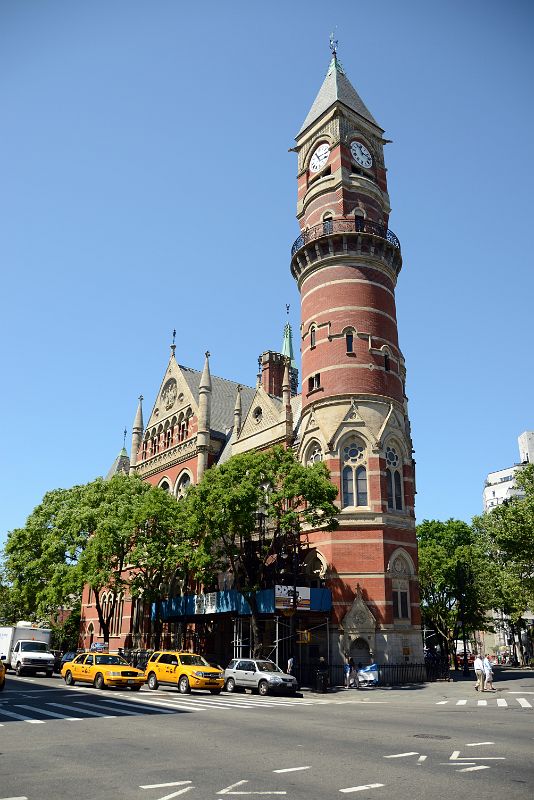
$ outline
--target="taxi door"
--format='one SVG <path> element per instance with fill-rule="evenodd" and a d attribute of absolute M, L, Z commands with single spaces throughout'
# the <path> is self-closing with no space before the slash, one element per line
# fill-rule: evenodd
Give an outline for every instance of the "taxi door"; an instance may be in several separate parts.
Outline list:
<path fill-rule="evenodd" d="M 82 671 L 83 663 L 86 658 L 86 654 L 82 654 L 77 656 L 71 663 L 70 668 L 71 673 L 74 680 L 78 680 L 82 679 Z"/>
<path fill-rule="evenodd" d="M 86 659 L 81 666 L 81 671 L 80 680 L 92 682 L 93 678 L 95 659 L 94 655 L 87 655 Z"/>

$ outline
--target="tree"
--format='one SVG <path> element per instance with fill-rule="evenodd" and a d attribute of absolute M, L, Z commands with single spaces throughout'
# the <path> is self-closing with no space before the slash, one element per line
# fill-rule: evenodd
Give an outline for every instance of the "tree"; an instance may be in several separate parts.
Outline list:
<path fill-rule="evenodd" d="M 183 502 L 184 522 L 190 535 L 198 544 L 192 564 L 195 575 L 206 585 L 212 584 L 218 571 L 229 571 L 233 574 L 234 588 L 246 595 L 251 609 L 252 645 L 254 654 L 258 656 L 261 646 L 256 599 L 256 591 L 273 583 L 273 566 L 286 553 L 291 552 L 293 559 L 300 560 L 300 554 L 307 530 L 321 528 L 329 531 L 336 527 L 338 510 L 333 502 L 337 494 L 324 464 L 317 463 L 307 468 L 299 463 L 291 450 L 276 447 L 268 451 L 238 454 L 222 465 L 208 470 L 199 484 L 190 488 Z"/>
<path fill-rule="evenodd" d="M 510 618 L 512 627 L 516 627 L 519 631 L 523 625 L 522 616 L 526 608 L 534 605 L 534 464 L 528 464 L 521 467 L 516 473 L 516 484 L 524 496 L 516 496 L 495 507 L 483 515 L 474 518 L 473 524 L 482 541 L 490 559 L 498 568 L 499 581 L 496 585 L 496 598 L 494 607 Z M 521 636 L 519 636 L 521 659 L 524 659 Z"/>
<path fill-rule="evenodd" d="M 486 613 L 492 606 L 495 568 L 488 560 L 474 529 L 463 521 L 449 519 L 448 521 L 426 520 L 416 528 L 419 550 L 419 575 L 421 599 L 421 610 L 424 622 L 436 632 L 442 652 L 448 657 L 459 637 L 465 639 L 468 633 L 487 628 L 488 623 Z"/>
<path fill-rule="evenodd" d="M 127 579 L 132 597 L 141 598 L 149 604 L 155 603 L 156 612 L 152 619 L 154 647 L 159 649 L 162 624 L 160 612 L 160 603 L 163 593 L 172 596 L 176 581 L 181 578 L 185 583 L 193 555 L 193 549 L 189 539 L 184 533 L 183 512 L 178 501 L 161 488 L 151 487 L 136 507 L 132 516 L 133 526 L 128 547 L 128 562 Z"/>
<path fill-rule="evenodd" d="M 29 517 L 24 527 L 9 532 L 4 551 L 4 569 L 5 581 L 9 587 L 10 601 L 18 616 L 32 620 L 47 619 L 59 608 L 80 599 L 83 583 L 78 568 L 78 559 L 87 541 L 88 532 L 72 524 L 84 487 L 77 486 L 67 490 L 59 489 L 48 492 Z"/>

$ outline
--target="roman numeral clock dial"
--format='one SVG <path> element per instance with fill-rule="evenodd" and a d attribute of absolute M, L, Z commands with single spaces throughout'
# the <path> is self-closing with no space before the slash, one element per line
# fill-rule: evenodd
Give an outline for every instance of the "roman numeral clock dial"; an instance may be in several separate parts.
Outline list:
<path fill-rule="evenodd" d="M 316 173 L 320 171 L 326 164 L 328 160 L 330 153 L 329 145 L 326 143 L 322 143 L 324 144 L 319 145 L 313 154 L 310 161 L 310 172 Z"/>
<path fill-rule="evenodd" d="M 356 163 L 363 167 L 368 169 L 372 167 L 373 161 L 371 154 L 364 144 L 358 141 L 353 141 L 350 146 L 352 156 Z"/>

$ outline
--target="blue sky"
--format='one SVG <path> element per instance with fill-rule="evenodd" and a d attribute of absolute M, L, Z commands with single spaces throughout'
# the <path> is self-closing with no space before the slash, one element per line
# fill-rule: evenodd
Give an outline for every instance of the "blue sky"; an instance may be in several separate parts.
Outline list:
<path fill-rule="evenodd" d="M 386 152 L 392 212 L 389 225 L 401 239 L 404 263 L 397 290 L 400 343 L 406 358 L 411 419 L 417 464 L 417 518 L 466 518 L 480 511 L 484 475 L 518 460 L 517 435 L 534 427 L 532 349 L 532 145 L 533 13 L 531 3 L 517 0 L 346 2 L 218 2 L 1 0 L 0 5 L 0 255 L 3 295 L 0 336 L 3 382 L 0 399 L 3 424 L 0 485 L 0 543 L 8 530 L 21 525 L 46 490 L 86 482 L 107 471 L 122 445 L 123 427 L 131 428 L 138 394 L 144 393 L 148 414 L 167 362 L 172 330 L 177 329 L 177 359 L 187 366 L 202 368 L 204 350 L 211 349 L 213 373 L 253 386 L 260 351 L 280 348 L 287 302 L 295 331 L 299 324 L 299 295 L 289 271 L 290 246 L 296 237 L 296 160 L 289 148 L 321 84 L 329 62 L 328 35 L 335 26 L 341 60 L 351 81 L 392 142 Z"/>

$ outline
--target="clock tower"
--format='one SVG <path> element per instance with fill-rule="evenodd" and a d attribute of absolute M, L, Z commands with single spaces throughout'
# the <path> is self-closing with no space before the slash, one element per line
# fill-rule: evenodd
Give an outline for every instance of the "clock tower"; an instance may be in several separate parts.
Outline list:
<path fill-rule="evenodd" d="M 405 389 L 405 362 L 398 342 L 395 289 L 402 264 L 400 241 L 389 228 L 390 208 L 384 159 L 385 134 L 350 83 L 332 45 L 332 57 L 324 82 L 297 136 L 298 172 L 297 217 L 301 231 L 291 251 L 291 271 L 301 295 L 302 411 L 298 448 L 301 461 L 324 460 L 339 491 L 339 528 L 333 532 L 314 532 L 310 538 L 325 566 L 325 575 L 334 597 L 334 641 L 342 655 L 362 661 L 413 662 L 422 660 L 414 506 L 414 463 Z"/>

